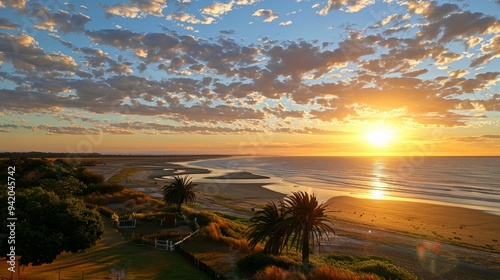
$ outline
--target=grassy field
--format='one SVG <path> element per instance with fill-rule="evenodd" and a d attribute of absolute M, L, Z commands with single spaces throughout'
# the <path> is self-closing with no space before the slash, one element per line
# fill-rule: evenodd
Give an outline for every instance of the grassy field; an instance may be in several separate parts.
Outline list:
<path fill-rule="evenodd" d="M 82 275 L 86 279 L 117 279 L 117 275 L 120 275 L 119 279 L 198 279 L 203 280 L 211 278 L 203 272 L 199 270 L 180 255 L 174 252 L 166 252 L 147 247 L 136 245 L 126 241 L 122 237 L 109 221 L 105 220 L 106 232 L 96 246 L 84 253 L 70 254 L 64 254 L 58 257 L 52 264 L 35 267 L 30 267 L 25 269 L 22 275 L 24 280 L 61 279 L 82 279 Z M 2 263 L 2 272 L 7 271 L 6 267 Z"/>

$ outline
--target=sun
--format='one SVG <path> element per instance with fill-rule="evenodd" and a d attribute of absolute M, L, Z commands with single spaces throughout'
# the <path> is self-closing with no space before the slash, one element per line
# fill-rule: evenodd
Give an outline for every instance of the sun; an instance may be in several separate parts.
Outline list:
<path fill-rule="evenodd" d="M 377 128 L 367 132 L 365 136 L 366 140 L 374 146 L 377 147 L 386 147 L 390 144 L 394 137 L 394 133 L 393 130 L 386 128 Z"/>

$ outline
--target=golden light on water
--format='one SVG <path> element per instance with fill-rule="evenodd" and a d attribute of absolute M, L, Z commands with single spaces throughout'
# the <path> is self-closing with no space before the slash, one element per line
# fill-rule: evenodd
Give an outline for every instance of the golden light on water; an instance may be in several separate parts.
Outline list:
<path fill-rule="evenodd" d="M 370 184 L 372 188 L 369 192 L 368 194 L 369 198 L 379 200 L 385 199 L 385 195 L 386 195 L 385 189 L 387 188 L 387 184 L 382 181 L 386 176 L 385 171 L 385 165 L 384 161 L 377 161 L 374 163 L 373 170 L 373 178 Z"/>

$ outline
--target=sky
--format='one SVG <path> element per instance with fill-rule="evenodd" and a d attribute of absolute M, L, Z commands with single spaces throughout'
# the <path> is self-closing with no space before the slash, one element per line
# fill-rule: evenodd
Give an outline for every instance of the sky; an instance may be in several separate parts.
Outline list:
<path fill-rule="evenodd" d="M 131 154 L 319 155 L 337 156 L 403 155 L 415 160 L 422 156 L 461 155 L 500 155 L 500 0 L 450 1 L 350 0 L 245 0 L 199 1 L 193 0 L 51 1 L 2 0 L 0 4 L 0 151 L 28 151 Z"/>

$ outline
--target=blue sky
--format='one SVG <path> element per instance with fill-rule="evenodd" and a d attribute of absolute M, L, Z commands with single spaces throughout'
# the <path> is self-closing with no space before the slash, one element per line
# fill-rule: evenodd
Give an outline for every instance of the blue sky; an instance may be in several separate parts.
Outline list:
<path fill-rule="evenodd" d="M 75 150 L 91 137 L 99 137 L 102 141 L 85 148 L 87 152 L 136 153 L 238 153 L 241 143 L 250 143 L 256 154 L 312 154 L 341 155 L 378 154 L 407 154 L 414 152 L 419 143 L 433 143 L 437 147 L 433 154 L 500 154 L 500 83 L 500 6 L 499 1 L 411 1 L 383 0 L 268 1 L 260 0 L 200 1 L 133 0 L 125 1 L 29 1 L 9 0 L 0 2 L 0 127 L 2 151 L 60 151 Z M 395 135 L 393 144 L 381 150 L 364 143 L 365 135 L 375 128 Z M 443 136 L 435 140 L 436 129 Z"/>

